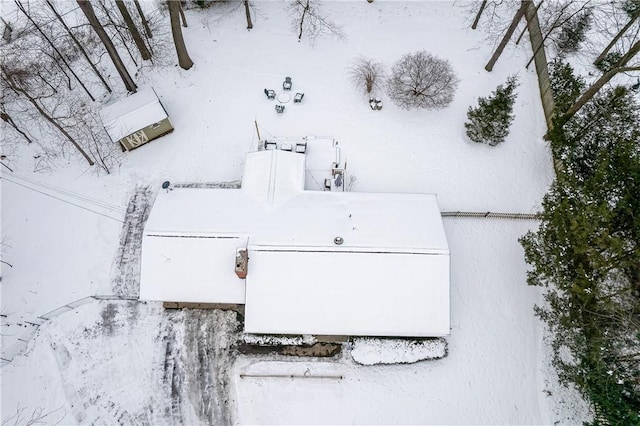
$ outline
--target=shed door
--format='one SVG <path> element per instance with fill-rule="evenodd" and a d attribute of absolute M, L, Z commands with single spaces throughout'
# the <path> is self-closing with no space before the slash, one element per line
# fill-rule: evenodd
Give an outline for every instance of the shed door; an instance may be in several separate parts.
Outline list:
<path fill-rule="evenodd" d="M 133 149 L 149 141 L 149 139 L 144 130 L 140 130 L 124 138 L 124 145 L 127 150 Z"/>

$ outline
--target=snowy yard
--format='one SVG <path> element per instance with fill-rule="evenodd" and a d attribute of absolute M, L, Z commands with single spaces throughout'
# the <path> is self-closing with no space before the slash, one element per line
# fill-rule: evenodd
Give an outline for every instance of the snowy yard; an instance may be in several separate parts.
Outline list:
<path fill-rule="evenodd" d="M 1 368 L 3 421 L 21 412 L 23 425 L 34 410 L 42 409 L 48 423 L 115 424 L 525 424 L 581 423 L 587 409 L 556 385 L 544 349 L 542 324 L 533 314 L 533 305 L 541 301 L 540 290 L 526 286 L 526 266 L 518 238 L 537 225 L 535 221 L 447 218 L 443 219 L 451 254 L 451 331 L 446 358 L 409 364 L 365 366 L 354 362 L 347 345 L 337 357 L 321 359 L 288 357 L 280 355 L 241 355 L 229 348 L 238 338 L 236 313 L 198 310 L 164 311 L 160 303 L 122 300 L 93 300 L 43 323 L 23 353 L 15 356 L 37 317 L 71 302 L 92 295 L 128 294 L 135 288 L 135 271 L 122 278 L 116 260 L 127 203 L 139 187 L 151 186 L 154 195 L 163 182 L 228 182 L 240 180 L 245 153 L 257 147 L 256 120 L 262 137 L 330 136 L 338 139 L 348 162 L 347 174 L 357 178 L 353 191 L 436 193 L 442 211 L 536 212 L 553 176 L 550 153 L 542 137 L 546 129 L 534 70 L 523 68 L 530 55 L 530 46 L 509 47 L 490 74 L 483 69 L 492 51 L 480 30 L 471 31 L 469 13 L 457 2 L 374 1 L 370 4 L 364 1 L 325 1 L 322 11 L 345 32 L 342 40 L 326 36 L 298 42 L 284 2 L 256 2 L 253 30 L 247 31 L 242 8 L 224 15 L 214 9 L 187 11 L 186 45 L 195 65 L 189 72 L 178 68 L 169 49 L 170 64 L 143 68 L 136 77 L 139 86 L 153 86 L 169 114 L 176 131 L 127 154 L 121 167 L 110 175 L 97 177 L 78 162 L 35 173 L 32 147 L 22 146 L 9 160 L 14 172 L 2 171 L 2 235 L 9 247 L 2 256 L 13 267 L 2 267 L 2 357 L 13 360 Z M 381 91 L 384 109 L 372 112 L 365 97 L 351 86 L 346 70 L 360 54 L 383 62 L 387 69 L 404 54 L 423 49 L 450 62 L 461 82 L 451 105 L 444 110 L 400 110 Z M 495 147 L 472 143 L 463 134 L 467 108 L 515 73 L 520 78 L 513 128 L 505 143 Z M 306 93 L 301 104 L 288 103 L 284 113 L 277 114 L 262 89 L 279 89 L 285 76 L 292 76 L 294 90 Z M 123 91 L 115 72 L 111 79 Z"/>

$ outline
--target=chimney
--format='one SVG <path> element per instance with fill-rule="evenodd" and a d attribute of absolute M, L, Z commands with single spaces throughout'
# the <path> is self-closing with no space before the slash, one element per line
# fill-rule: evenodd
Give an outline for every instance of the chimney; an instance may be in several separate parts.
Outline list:
<path fill-rule="evenodd" d="M 235 272 L 238 278 L 242 279 L 246 278 L 248 266 L 248 252 L 246 248 L 236 248 L 235 265 Z"/>

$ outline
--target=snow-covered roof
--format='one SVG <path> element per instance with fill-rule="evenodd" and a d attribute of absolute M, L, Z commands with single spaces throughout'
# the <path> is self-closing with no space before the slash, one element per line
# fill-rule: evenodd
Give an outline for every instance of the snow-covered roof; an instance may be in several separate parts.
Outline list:
<path fill-rule="evenodd" d="M 304 190 L 304 154 L 277 150 L 248 153 L 241 189 L 181 188 L 159 192 L 144 231 L 140 298 L 145 299 L 183 302 L 244 303 L 246 290 L 246 331 L 269 333 L 332 334 L 418 336 L 449 334 L 449 251 L 435 194 L 360 193 Z M 238 278 L 233 271 L 236 248 L 249 248 L 248 274 L 245 280 Z"/>
<path fill-rule="evenodd" d="M 305 164 L 306 156 L 280 150 L 268 150 L 248 153 L 245 158 L 245 164 L 242 182 L 242 191 L 256 201 L 277 205 L 299 194 L 304 188 Z"/>
<path fill-rule="evenodd" d="M 110 104 L 102 108 L 101 113 L 102 122 L 107 132 L 113 141 L 117 141 L 147 126 L 161 121 L 168 117 L 160 102 L 155 92 L 150 88 L 139 89 L 136 93 L 134 93 L 123 99 Z"/>
<path fill-rule="evenodd" d="M 246 246 L 247 236 L 212 236 L 186 235 L 172 236 L 164 234 L 147 233 L 144 238 L 143 268 L 145 285 L 141 285 L 140 292 L 141 300 L 186 301 L 202 303 L 225 303 L 242 304 L 245 300 L 245 283 L 234 274 L 235 248 Z"/>
<path fill-rule="evenodd" d="M 379 336 L 440 336 L 449 334 L 449 256 L 443 254 L 405 253 L 391 253 L 383 251 L 352 252 L 340 251 L 271 251 L 267 248 L 255 247 L 249 253 L 249 272 L 246 283 L 245 333 Z"/>

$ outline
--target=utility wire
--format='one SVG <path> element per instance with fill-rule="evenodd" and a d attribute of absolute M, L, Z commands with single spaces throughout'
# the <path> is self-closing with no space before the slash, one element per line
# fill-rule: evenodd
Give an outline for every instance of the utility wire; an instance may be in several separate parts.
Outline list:
<path fill-rule="evenodd" d="M 21 180 L 31 185 L 35 185 L 40 187 L 45 190 L 54 191 L 62 195 L 73 198 L 80 201 L 93 204 L 99 207 L 110 210 L 114 212 L 123 214 L 126 209 L 122 206 L 112 204 L 95 199 L 76 193 L 48 184 L 23 176 L 14 173 L 9 176 L 13 179 L 18 178 L 16 179 Z"/>
<path fill-rule="evenodd" d="M 82 209 L 99 215 L 116 221 L 124 224 L 124 221 L 113 217 L 103 213 L 93 210 L 83 206 L 63 199 L 39 190 L 20 183 L 13 180 L 5 176 L 6 177 L 1 178 L 14 184 L 25 188 L 41 194 L 55 199 L 74 206 Z"/>

